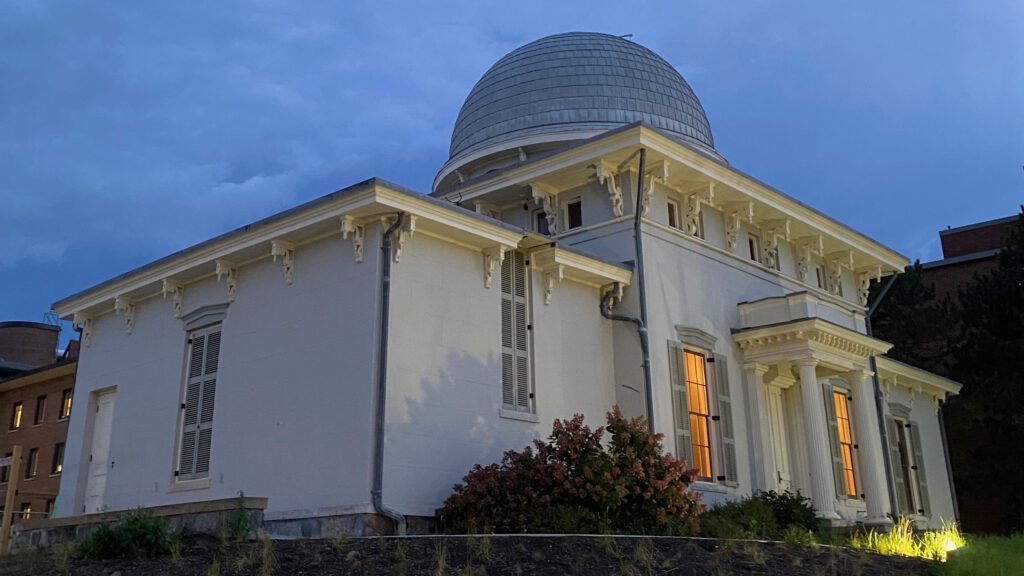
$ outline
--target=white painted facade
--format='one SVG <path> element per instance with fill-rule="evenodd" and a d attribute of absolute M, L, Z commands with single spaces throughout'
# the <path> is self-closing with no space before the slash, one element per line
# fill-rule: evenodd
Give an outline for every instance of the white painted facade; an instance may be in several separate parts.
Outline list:
<path fill-rule="evenodd" d="M 812 499 L 820 517 L 836 524 L 881 523 L 900 513 L 932 527 L 956 516 L 937 406 L 960 385 L 884 358 L 889 345 L 866 334 L 867 285 L 871 281 L 903 270 L 905 257 L 715 159 L 644 124 L 633 124 L 551 152 L 551 137 L 536 136 L 545 153 L 532 157 L 523 148 L 493 169 L 428 197 L 379 180 L 366 181 L 175 254 L 58 302 L 53 307 L 83 330 L 81 353 L 57 511 L 62 516 L 250 495 L 268 497 L 267 519 L 297 519 L 379 512 L 373 502 L 378 392 L 385 386 L 381 499 L 384 507 L 405 516 L 431 516 L 466 472 L 549 434 L 552 421 L 581 413 L 595 426 L 616 404 L 629 416 L 648 416 L 669 450 L 693 463 L 703 477 L 691 485 L 710 504 L 766 490 L 798 490 Z M 526 345 L 515 373 L 529 376 L 509 406 L 508 319 L 503 316 L 503 272 L 515 250 L 525 261 L 524 315 L 514 323 Z M 599 305 L 608 296 L 617 315 L 641 316 L 633 222 L 639 194 L 650 372 L 650 402 L 636 326 L 606 318 Z M 198 372 L 190 334 L 219 333 L 219 353 Z M 381 341 L 384 262 L 391 262 L 387 345 Z M 196 429 L 213 438 L 193 452 L 200 463 L 185 464 L 186 431 Z M 215 380 L 215 400 L 191 392 L 198 377 Z M 382 251 L 385 230 L 402 214 L 389 254 Z M 109 449 L 97 481 L 97 453 L 109 431 Z M 707 444 L 690 425 L 692 414 L 707 427 Z M 682 364 L 683 359 L 704 364 L 700 377 Z M 707 412 L 700 412 L 693 394 L 706 394 Z M 454 165 L 446 167 L 448 179 L 464 176 Z M 96 417 L 99 401 L 113 412 Z M 386 351 L 386 379 L 377 366 Z"/>

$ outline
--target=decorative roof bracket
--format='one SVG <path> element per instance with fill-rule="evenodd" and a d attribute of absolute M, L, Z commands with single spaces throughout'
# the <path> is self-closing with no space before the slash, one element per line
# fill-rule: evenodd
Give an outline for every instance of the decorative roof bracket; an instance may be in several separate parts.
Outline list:
<path fill-rule="evenodd" d="M 184 288 L 181 283 L 171 279 L 164 279 L 162 282 L 162 288 L 161 290 L 163 298 L 166 299 L 169 294 L 172 295 L 173 310 L 175 318 L 182 318 L 183 293 Z"/>
<path fill-rule="evenodd" d="M 81 342 L 84 346 L 89 347 L 91 346 L 91 341 L 93 322 L 92 317 L 85 314 L 76 312 L 73 316 L 72 324 L 76 329 L 80 330 L 81 336 Z"/>
<path fill-rule="evenodd" d="M 776 220 L 767 220 L 761 223 L 761 225 L 764 235 L 764 240 L 762 248 L 763 262 L 770 268 L 777 269 L 779 264 L 777 257 L 777 251 L 780 239 L 788 241 L 790 238 L 790 223 L 789 219 L 780 219 Z"/>
<path fill-rule="evenodd" d="M 737 243 L 739 229 L 742 222 L 752 223 L 754 216 L 754 204 L 751 200 L 744 202 L 736 202 L 727 204 L 723 207 L 725 215 L 726 225 L 726 233 L 727 247 L 729 251 L 734 251 Z"/>
<path fill-rule="evenodd" d="M 343 239 L 347 240 L 351 234 L 354 251 L 355 261 L 359 263 L 363 262 L 364 252 L 365 227 L 363 222 L 350 215 L 341 216 L 341 230 Z"/>
<path fill-rule="evenodd" d="M 396 233 L 396 240 L 394 244 L 394 262 L 399 263 L 401 258 L 402 252 L 407 241 L 415 234 L 416 228 L 417 216 L 411 214 L 407 214 L 403 225 Z"/>
<path fill-rule="evenodd" d="M 852 250 L 843 250 L 830 253 L 826 256 L 828 262 L 828 289 L 830 293 L 837 295 L 841 295 L 841 277 L 842 269 L 846 268 L 852 271 L 854 259 Z"/>
<path fill-rule="evenodd" d="M 548 230 L 551 235 L 558 235 L 558 208 L 556 192 L 555 188 L 545 184 L 537 183 L 530 183 L 531 195 L 536 204 L 543 207 L 548 225 Z"/>
<path fill-rule="evenodd" d="M 223 259 L 216 259 L 216 275 L 218 282 L 222 277 L 226 278 L 226 283 L 229 302 L 233 302 L 237 296 L 238 278 L 238 270 L 236 265 L 231 261 Z"/>
<path fill-rule="evenodd" d="M 667 183 L 669 175 L 669 164 L 667 160 L 663 160 L 658 162 L 653 163 L 644 175 L 641 193 L 642 197 L 642 204 L 641 213 L 643 217 L 647 217 L 650 211 L 650 207 L 653 194 L 653 185 L 655 181 L 661 184 Z"/>
<path fill-rule="evenodd" d="M 612 205 L 613 212 L 616 217 L 622 217 L 624 214 L 624 205 L 621 186 L 616 185 L 615 178 L 617 171 L 613 165 L 604 161 L 600 161 L 591 166 L 595 171 L 595 177 L 601 185 L 606 185 Z"/>
<path fill-rule="evenodd" d="M 126 333 L 131 334 L 133 330 L 134 325 L 136 305 L 132 299 L 123 295 L 115 297 L 115 301 L 114 306 L 115 314 L 119 315 L 123 314 L 125 319 Z"/>
<path fill-rule="evenodd" d="M 793 242 L 798 254 L 796 266 L 799 280 L 805 283 L 810 269 L 811 260 L 813 255 L 822 256 L 824 251 L 824 246 L 823 237 L 819 235 L 812 235 L 798 238 Z"/>
<path fill-rule="evenodd" d="M 495 268 L 500 269 L 504 260 L 505 255 L 507 248 L 501 245 L 491 248 L 483 249 L 484 269 L 484 280 L 485 288 L 489 289 L 492 284 Z"/>
<path fill-rule="evenodd" d="M 291 285 L 293 280 L 295 245 L 290 242 L 282 240 L 273 240 L 271 243 L 271 252 L 272 258 L 276 263 L 278 255 L 282 257 L 283 267 L 286 284 Z"/>
<path fill-rule="evenodd" d="M 858 281 L 858 292 L 860 299 L 861 306 L 867 306 L 871 282 L 873 280 L 880 280 L 882 271 L 880 265 L 861 267 L 856 270 Z"/>
<path fill-rule="evenodd" d="M 551 301 L 553 292 L 556 282 L 560 284 L 564 278 L 564 266 L 560 264 L 555 266 L 554 270 L 546 270 L 543 275 L 545 295 L 544 300 L 545 305 L 549 305 Z"/>

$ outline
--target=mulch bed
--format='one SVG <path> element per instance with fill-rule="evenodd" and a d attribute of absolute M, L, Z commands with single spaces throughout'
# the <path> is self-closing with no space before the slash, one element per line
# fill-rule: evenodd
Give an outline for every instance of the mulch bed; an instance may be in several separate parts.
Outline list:
<path fill-rule="evenodd" d="M 812 548 L 780 543 L 682 538 L 644 538 L 585 536 L 494 536 L 486 537 L 438 536 L 428 537 L 349 538 L 330 540 L 260 541 L 235 543 L 208 538 L 189 538 L 183 541 L 180 558 L 139 561 L 93 561 L 69 559 L 60 549 L 21 552 L 0 561 L 0 576 L 56 575 L 91 576 L 234 576 L 407 575 L 453 576 L 602 575 L 643 576 L 655 575 L 704 576 L 783 574 L 797 576 L 869 576 L 873 575 L 928 576 L 930 563 L 916 559 L 888 557 L 842 548 L 824 547 Z"/>

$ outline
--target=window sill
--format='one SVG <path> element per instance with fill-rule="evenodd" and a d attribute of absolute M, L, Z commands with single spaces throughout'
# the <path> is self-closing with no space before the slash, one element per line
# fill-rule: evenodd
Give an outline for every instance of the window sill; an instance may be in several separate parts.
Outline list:
<path fill-rule="evenodd" d="M 713 482 L 705 481 L 695 481 L 690 483 L 689 487 L 692 490 L 703 492 L 728 493 L 729 491 L 728 487 L 725 485 Z"/>
<path fill-rule="evenodd" d="M 528 412 L 523 412 L 505 409 L 500 409 L 499 414 L 501 418 L 516 420 L 533 423 L 539 423 L 539 417 L 536 413 Z"/>
<path fill-rule="evenodd" d="M 167 491 L 169 493 L 174 493 L 195 490 L 207 489 L 211 486 L 209 477 L 197 479 L 173 482 L 172 482 Z"/>

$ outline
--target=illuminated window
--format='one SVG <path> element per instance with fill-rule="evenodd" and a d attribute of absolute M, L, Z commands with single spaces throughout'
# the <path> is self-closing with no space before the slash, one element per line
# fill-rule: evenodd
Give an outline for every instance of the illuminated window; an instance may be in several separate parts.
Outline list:
<path fill-rule="evenodd" d="M 688 401 L 692 452 L 694 460 L 692 464 L 701 479 L 710 480 L 712 476 L 711 453 L 709 427 L 710 419 L 705 359 L 703 355 L 688 350 L 684 352 L 685 362 L 685 373 Z"/>
<path fill-rule="evenodd" d="M 21 424 L 23 409 L 22 402 L 18 401 L 20 402 L 15 402 L 13 406 L 10 424 L 10 429 L 13 430 L 20 428 Z"/>
<path fill-rule="evenodd" d="M 847 496 L 855 498 L 858 496 L 854 470 L 853 443 L 847 397 L 844 392 L 836 390 L 833 394 L 838 431 L 840 452 L 842 463 L 845 492 Z"/>
<path fill-rule="evenodd" d="M 70 416 L 72 404 L 72 389 L 65 389 L 62 393 L 61 407 L 60 410 L 59 419 L 66 419 Z"/>
<path fill-rule="evenodd" d="M 32 510 L 31 503 L 26 502 L 21 504 L 21 519 L 27 520 L 31 518 L 31 514 Z"/>
<path fill-rule="evenodd" d="M 65 443 L 59 443 L 54 446 L 53 456 L 51 466 L 51 474 L 56 475 L 62 472 L 65 447 Z"/>

